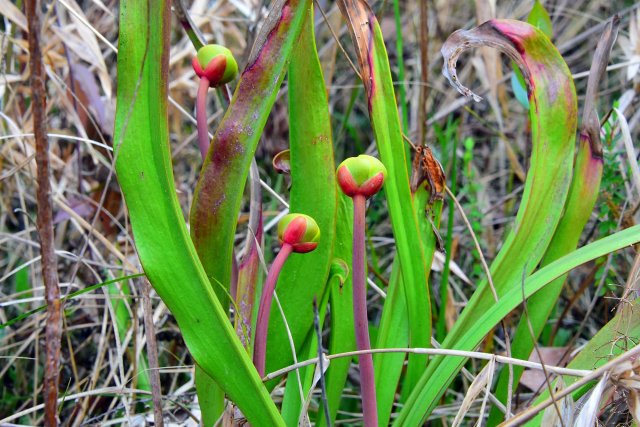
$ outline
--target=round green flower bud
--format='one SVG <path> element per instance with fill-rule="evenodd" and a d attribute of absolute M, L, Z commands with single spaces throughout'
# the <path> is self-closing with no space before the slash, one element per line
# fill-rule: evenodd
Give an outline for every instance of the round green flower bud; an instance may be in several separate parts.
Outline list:
<path fill-rule="evenodd" d="M 288 214 L 279 221 L 278 228 L 278 236 L 281 244 L 290 244 L 293 248 L 293 252 L 304 253 L 309 252 L 313 250 L 317 247 L 320 236 L 320 230 L 317 224 L 313 218 L 307 215 L 301 214 Z"/>
<path fill-rule="evenodd" d="M 352 157 L 345 160 L 338 166 L 337 173 L 337 180 L 342 190 L 347 196 L 352 197 L 356 195 L 361 195 L 368 199 L 379 191 L 382 186 L 387 175 L 386 167 L 377 158 L 367 155 L 360 155 L 357 157 Z"/>
<path fill-rule="evenodd" d="M 238 65 L 231 51 L 222 45 L 210 44 L 204 46 L 198 50 L 197 54 L 192 63 L 196 74 L 200 77 L 206 77 L 210 82 L 210 86 L 217 86 L 228 83 L 234 79 L 238 72 Z"/>

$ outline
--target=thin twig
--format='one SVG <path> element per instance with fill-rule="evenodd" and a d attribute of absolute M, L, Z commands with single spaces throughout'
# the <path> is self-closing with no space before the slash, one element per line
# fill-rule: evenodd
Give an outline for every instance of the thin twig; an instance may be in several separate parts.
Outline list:
<path fill-rule="evenodd" d="M 331 33 L 337 45 L 342 52 L 349 63 L 355 74 L 358 76 L 359 80 L 362 80 L 362 77 L 357 68 L 341 43 L 338 36 L 335 32 L 330 24 L 328 19 L 321 5 L 316 1 L 314 1 L 318 9 L 321 13 L 325 22 Z"/>
<path fill-rule="evenodd" d="M 365 354 L 394 353 L 404 353 L 437 356 L 437 355 L 478 359 L 481 360 L 490 360 L 495 359 L 496 362 L 504 364 L 511 364 L 524 367 L 530 369 L 542 370 L 542 365 L 539 363 L 483 352 L 455 350 L 451 349 L 431 348 L 379 348 L 381 349 L 360 350 L 341 353 L 326 356 L 328 360 L 338 359 L 346 357 L 350 358 Z M 289 366 L 270 373 L 263 378 L 263 382 L 272 380 L 289 372 L 298 370 L 307 366 L 318 363 L 318 358 L 314 357 L 305 361 L 297 362 Z M 561 375 L 567 375 L 579 377 L 586 377 L 592 374 L 593 371 L 587 370 L 572 369 L 546 365 L 546 369 L 551 372 Z"/>
<path fill-rule="evenodd" d="M 445 190 L 456 206 L 461 215 L 466 226 L 470 232 L 473 241 L 479 256 L 483 268 L 487 277 L 488 283 L 492 292 L 496 304 L 499 300 L 499 299 L 488 264 L 487 264 L 480 246 L 474 231 L 461 205 L 455 196 L 447 186 L 445 186 Z M 509 375 L 507 401 L 507 416 L 511 412 L 511 408 L 513 369 L 512 365 L 508 363 Z M 505 337 L 505 345 L 507 356 L 511 359 L 511 348 L 510 339 L 506 323 L 502 319 L 501 324 Z"/>
<path fill-rule="evenodd" d="M 579 389 L 586 384 L 604 375 L 612 370 L 618 364 L 630 359 L 640 356 L 640 344 L 632 349 L 600 367 L 564 389 L 558 392 L 554 398 L 561 399 Z M 527 409 L 501 424 L 500 427 L 516 426 L 523 425 L 526 421 L 530 420 L 534 417 L 541 411 L 553 404 L 553 400 L 550 398 L 540 403 Z"/>
<path fill-rule="evenodd" d="M 558 417 L 558 419 L 562 427 L 565 425 L 563 419 L 561 412 L 554 394 L 553 387 L 551 383 L 550 376 L 545 366 L 543 357 L 537 344 L 537 338 L 532 326 L 526 300 L 525 290 L 526 272 L 526 263 L 522 275 L 521 284 L 522 300 L 523 310 L 527 325 L 534 347 L 536 353 L 541 364 L 546 384 L 550 395 L 553 401 L 554 408 Z"/>
<path fill-rule="evenodd" d="M 325 418 L 327 422 L 328 427 L 331 427 L 331 418 L 327 399 L 325 378 L 322 354 L 323 354 L 322 339 L 322 335 L 318 310 L 317 300 L 314 296 L 313 304 L 314 316 L 314 325 L 317 337 L 318 355 L 318 362 L 320 377 L 321 395 L 321 399 L 323 406 Z"/>
<path fill-rule="evenodd" d="M 104 387 L 106 388 L 94 389 L 62 397 L 58 399 L 58 403 L 68 402 L 91 396 L 139 394 L 144 395 L 151 395 L 152 393 L 146 390 L 136 389 L 121 387 Z M 5 425 L 11 421 L 13 421 L 25 416 L 36 412 L 44 408 L 44 404 L 39 404 L 27 409 L 20 411 L 0 420 L 0 425 Z M 168 397 L 163 398 L 179 407 L 191 418 L 196 422 L 200 421 L 189 409 L 177 399 L 173 399 Z"/>
<path fill-rule="evenodd" d="M 418 144 L 422 146 L 426 145 L 427 123 L 426 125 L 427 113 L 427 103 L 428 87 L 429 61 L 428 53 L 429 45 L 429 24 L 428 26 L 429 14 L 427 0 L 419 0 L 420 26 L 420 56 L 421 82 L 426 83 L 420 86 L 419 91 L 419 99 L 417 124 L 418 126 Z"/>
<path fill-rule="evenodd" d="M 37 0 L 27 0 L 26 5 L 26 11 L 28 22 L 29 64 L 31 72 L 30 80 L 32 91 L 32 104 L 33 124 L 36 146 L 37 182 L 37 227 L 40 240 L 40 248 L 42 260 L 41 268 L 45 289 L 47 304 L 46 341 L 46 354 L 44 378 L 45 414 L 44 422 L 46 426 L 58 426 L 57 407 L 61 338 L 62 331 L 60 294 L 57 271 L 57 264 L 54 245 L 54 233 L 51 195 L 49 153 L 49 145 L 46 133 L 46 93 L 44 81 L 44 69 L 40 41 L 40 25 L 38 13 L 40 5 Z"/>
<path fill-rule="evenodd" d="M 149 367 L 149 373 L 152 391 L 153 401 L 154 425 L 160 427 L 164 427 L 162 408 L 162 395 L 159 371 L 158 354 L 153 317 L 153 310 L 150 297 L 150 293 L 151 285 L 145 277 L 141 282 L 144 324 L 145 328 L 147 352 Z"/>

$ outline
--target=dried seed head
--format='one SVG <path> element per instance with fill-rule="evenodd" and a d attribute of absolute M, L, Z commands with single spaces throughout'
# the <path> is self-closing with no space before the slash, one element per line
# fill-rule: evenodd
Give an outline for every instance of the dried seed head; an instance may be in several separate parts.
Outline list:
<path fill-rule="evenodd" d="M 307 215 L 301 214 L 288 214 L 279 221 L 278 228 L 278 233 L 279 241 L 283 244 L 290 244 L 293 248 L 293 252 L 304 253 L 312 251 L 317 247 L 320 236 L 320 230 L 317 224 L 313 218 Z"/>
<path fill-rule="evenodd" d="M 198 50 L 197 55 L 193 58 L 192 63 L 195 72 L 198 77 L 206 77 L 209 81 L 211 87 L 216 87 L 229 82 L 235 78 L 238 72 L 238 66 L 230 50 L 222 46 L 214 44 L 204 46 Z"/>
<path fill-rule="evenodd" d="M 356 195 L 361 195 L 368 199 L 378 192 L 381 188 L 387 175 L 386 167 L 377 158 L 366 155 L 360 155 L 357 157 L 352 157 L 345 160 L 340 164 L 337 170 L 337 180 L 341 189 L 347 196 L 352 197 Z"/>

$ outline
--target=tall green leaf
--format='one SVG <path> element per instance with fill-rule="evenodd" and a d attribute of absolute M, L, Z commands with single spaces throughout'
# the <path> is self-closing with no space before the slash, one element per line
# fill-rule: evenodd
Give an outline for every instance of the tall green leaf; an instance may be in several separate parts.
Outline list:
<path fill-rule="evenodd" d="M 365 0 L 342 0 L 338 2 L 353 38 L 367 98 L 369 111 L 380 159 L 386 167 L 388 174 L 384 187 L 400 264 L 408 310 L 410 345 L 414 347 L 430 347 L 431 329 L 431 308 L 429 291 L 427 286 L 428 270 L 421 241 L 415 237 L 419 235 L 419 227 L 416 212 L 409 183 L 405 144 L 403 140 L 388 58 L 382 34 L 376 17 Z M 409 363 L 406 386 L 411 389 L 426 365 L 427 359 L 424 355 L 409 355 Z"/>
<path fill-rule="evenodd" d="M 600 122 L 594 105 L 598 86 L 607 65 L 610 51 L 617 34 L 617 22 L 614 18 L 607 26 L 597 46 L 589 77 L 580 133 L 571 186 L 563 215 L 541 264 L 543 266 L 576 249 L 582 232 L 590 217 L 598 197 L 603 168 L 602 145 L 600 141 Z M 562 276 L 531 298 L 527 303 L 528 310 L 520 320 L 512 345 L 512 357 L 527 360 L 533 348 L 556 304 L 566 278 Z M 513 389 L 517 387 L 524 368 L 514 366 L 512 376 L 503 368 L 496 389 L 496 395 L 504 404 L 508 395 L 509 381 Z M 503 416 L 495 406 L 490 413 L 489 424 L 496 424 Z"/>
<path fill-rule="evenodd" d="M 165 0 L 157 1 L 152 8 L 148 2 L 132 0 L 122 0 L 120 4 L 117 105 L 115 125 L 115 140 L 116 172 L 128 209 L 139 258 L 149 280 L 176 319 L 186 344 L 196 363 L 219 384 L 254 425 L 283 425 L 283 421 L 229 322 L 226 313 L 215 296 L 189 236 L 175 190 L 169 144 L 167 114 L 167 90 L 169 50 L 169 2 Z"/>
<path fill-rule="evenodd" d="M 387 298 L 384 305 L 376 342 L 376 348 L 401 348 L 410 346 L 409 339 L 409 325 L 407 317 L 407 303 L 404 284 L 399 273 L 399 265 L 396 258 L 393 264 Z M 379 424 L 385 425 L 389 423 L 401 374 L 404 366 L 405 355 L 401 353 L 390 353 L 374 355 L 374 362 Z M 436 201 L 428 213 L 425 209 L 429 206 L 430 192 L 421 184 L 413 196 L 415 205 L 425 213 L 418 217 L 420 228 L 420 238 L 425 249 L 425 256 L 430 265 L 433 260 L 437 245 L 437 239 L 432 229 L 431 220 L 435 228 L 439 226 L 442 207 L 442 201 Z M 403 393 L 408 394 L 411 390 L 404 386 Z M 433 215 L 433 220 L 428 219 Z"/>
<path fill-rule="evenodd" d="M 330 115 L 323 75 L 316 49 L 313 21 L 313 9 L 310 3 L 306 19 L 289 66 L 289 124 L 291 176 L 290 211 L 309 215 L 315 219 L 321 231 L 321 238 L 317 248 L 312 252 L 305 254 L 292 254 L 283 268 L 278 283 L 277 292 L 295 344 L 300 348 L 312 325 L 313 319 L 312 301 L 314 297 L 321 298 L 326 284 L 332 259 L 336 224 L 337 192 Z M 282 316 L 276 314 L 271 316 L 267 352 L 267 372 L 277 369 L 290 363 L 292 359 L 289 342 Z"/>
<path fill-rule="evenodd" d="M 488 45 L 500 49 L 520 65 L 530 87 L 529 99 L 532 106 L 530 113 L 532 132 L 532 147 L 531 162 L 520 207 L 516 217 L 514 229 L 506 239 L 491 267 L 491 273 L 499 300 L 519 284 L 523 273 L 529 274 L 536 266 L 544 254 L 560 219 L 569 188 L 572 172 L 577 110 L 575 91 L 570 72 L 557 50 L 542 32 L 529 24 L 508 20 L 491 20 L 470 31 L 457 31 L 449 37 L 442 49 L 445 60 L 444 74 L 448 77 L 452 85 L 465 95 L 480 98 L 458 82 L 455 67 L 458 56 L 469 47 Z M 478 314 L 493 311 L 496 301 L 487 281 L 483 280 L 443 343 L 443 348 L 470 349 L 479 343 L 484 335 L 474 335 L 475 341 L 466 341 L 471 347 L 462 347 L 461 338 L 471 330 L 479 330 Z M 422 409 L 421 418 L 435 402 L 418 398 L 428 388 L 435 394 L 443 390 L 434 386 L 434 382 L 440 383 L 442 378 L 452 379 L 459 368 L 457 364 L 447 366 L 454 371 L 443 371 L 444 357 L 433 358 L 420 380 L 420 384 L 406 403 L 399 420 Z M 415 409 L 410 409 L 410 405 L 417 405 Z"/>

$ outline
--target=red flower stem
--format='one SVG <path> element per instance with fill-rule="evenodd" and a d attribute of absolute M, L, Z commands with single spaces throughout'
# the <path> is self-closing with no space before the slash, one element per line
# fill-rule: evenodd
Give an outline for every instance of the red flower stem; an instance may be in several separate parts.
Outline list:
<path fill-rule="evenodd" d="M 366 293 L 365 248 L 365 197 L 361 195 L 353 196 L 354 210 L 353 251 L 353 277 L 353 296 L 356 342 L 358 350 L 371 350 L 369 335 L 367 314 Z M 359 360 L 362 403 L 365 427 L 378 427 L 377 408 L 372 354 L 359 355 Z"/>
<path fill-rule="evenodd" d="M 257 319 L 253 359 L 254 365 L 262 378 L 265 374 L 266 346 L 270 311 L 276 284 L 281 270 L 286 260 L 291 253 L 293 249 L 292 245 L 284 242 L 268 273 L 261 296 Z"/>
<path fill-rule="evenodd" d="M 210 141 L 208 133 L 207 114 L 207 106 L 206 99 L 210 83 L 206 77 L 201 77 L 196 100 L 196 115 L 197 123 L 198 141 L 203 160 L 205 158 L 210 144 Z"/>

